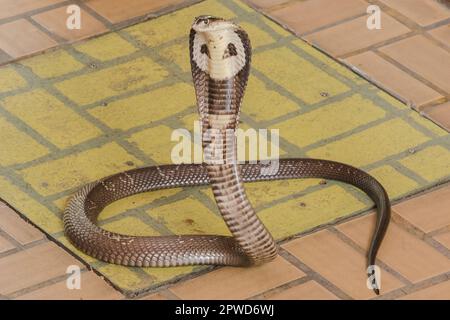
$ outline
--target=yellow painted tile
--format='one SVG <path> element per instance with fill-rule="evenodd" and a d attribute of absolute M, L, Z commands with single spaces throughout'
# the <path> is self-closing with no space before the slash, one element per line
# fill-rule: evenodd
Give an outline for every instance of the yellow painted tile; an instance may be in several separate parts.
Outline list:
<path fill-rule="evenodd" d="M 21 64 L 26 66 L 30 68 L 35 74 L 42 78 L 51 78 L 61 76 L 81 69 L 85 66 L 70 55 L 70 54 L 63 50 L 57 50 L 49 53 L 40 55 L 21 61 Z"/>
<path fill-rule="evenodd" d="M 97 268 L 100 273 L 112 281 L 116 285 L 120 287 L 121 289 L 133 291 L 150 285 L 149 283 L 145 283 L 138 275 L 134 268 L 127 267 L 119 265 L 111 264 L 107 264 Z"/>
<path fill-rule="evenodd" d="M 385 111 L 374 104 L 371 100 L 364 98 L 359 93 L 340 101 L 332 103 L 310 112 L 271 126 L 280 130 L 280 136 L 292 143 L 298 146 L 303 147 L 311 144 L 343 133 L 351 130 L 357 127 L 381 118 L 385 116 Z"/>
<path fill-rule="evenodd" d="M 158 54 L 165 58 L 171 63 L 173 63 L 177 65 L 181 68 L 183 72 L 189 72 L 191 69 L 188 44 L 187 40 L 164 48 L 158 51 Z"/>
<path fill-rule="evenodd" d="M 112 128 L 116 129 L 127 130 L 134 127 L 151 123 L 182 111 L 196 103 L 194 91 L 193 87 L 184 83 L 179 83 L 174 85 L 157 89 L 110 103 L 108 106 L 100 106 L 88 111 L 94 116 Z"/>
<path fill-rule="evenodd" d="M 333 78 L 320 69 L 316 67 L 306 60 L 297 55 L 288 48 L 284 48 L 274 49 L 253 55 L 253 66 L 275 82 L 287 89 L 293 95 L 301 99 L 307 103 L 316 103 L 326 98 L 320 95 L 323 92 L 327 92 L 330 97 L 350 90 L 346 85 Z"/>
<path fill-rule="evenodd" d="M 193 5 L 185 9 L 174 12 L 149 21 L 123 29 L 139 41 L 150 47 L 156 46 L 177 38 L 183 38 L 187 40 L 189 35 L 189 31 L 195 17 L 206 14 L 225 18 L 229 19 L 235 17 L 235 14 L 217 1 L 213 0 Z M 174 27 L 174 21 L 176 21 L 176 27 Z"/>
<path fill-rule="evenodd" d="M 110 143 L 103 146 L 54 160 L 21 170 L 20 174 L 36 191 L 45 196 L 80 187 L 85 184 L 110 175 L 116 173 L 131 169 L 134 167 L 142 165 L 141 161 L 128 154 L 125 150 L 115 143 Z M 126 163 L 130 162 L 134 162 L 132 166 Z"/>
<path fill-rule="evenodd" d="M 276 145 L 276 141 L 272 135 L 272 133 L 277 134 L 276 132 L 272 132 L 272 129 L 278 129 L 276 128 L 271 128 L 267 129 L 267 135 L 262 132 L 260 132 L 258 128 L 252 128 L 244 123 L 240 125 L 240 130 L 238 129 L 236 133 L 237 139 L 237 157 L 239 162 L 263 160 L 272 158 L 276 158 L 276 150 L 278 149 L 279 156 L 285 155 L 286 153 L 281 147 Z M 266 154 L 264 154 L 263 148 L 266 148 Z"/>
<path fill-rule="evenodd" d="M 13 207 L 27 216 L 30 220 L 50 234 L 59 232 L 63 230 L 63 224 L 61 220 L 46 207 L 31 197 L 4 177 L 0 176 L 0 182 L 1 198 Z"/>
<path fill-rule="evenodd" d="M 193 272 L 195 268 L 199 268 L 195 266 L 183 266 L 181 267 L 159 268 L 143 268 L 142 270 L 149 275 L 154 279 L 155 283 L 161 283 L 189 273 Z"/>
<path fill-rule="evenodd" d="M 172 149 L 176 144 L 176 142 L 170 142 L 171 135 L 173 130 L 165 126 L 159 125 L 159 126 L 143 130 L 131 136 L 128 141 L 134 144 L 153 160 L 159 164 L 169 164 L 173 163 L 171 159 L 171 155 Z"/>
<path fill-rule="evenodd" d="M 391 200 L 399 197 L 410 192 L 419 186 L 415 181 L 403 175 L 392 167 L 387 165 L 371 170 L 369 173 L 375 177 L 383 186 L 386 190 Z"/>
<path fill-rule="evenodd" d="M 147 211 L 149 215 L 174 233 L 179 235 L 184 234 L 207 234 L 230 235 L 225 223 L 222 218 L 212 212 L 198 200 L 191 197 L 185 199 L 151 209 Z"/>
<path fill-rule="evenodd" d="M 159 82 L 169 75 L 164 68 L 147 57 L 142 57 L 131 61 L 102 70 L 78 76 L 55 84 L 55 87 L 73 101 L 81 105 L 97 102 L 103 99 L 141 88 Z"/>
<path fill-rule="evenodd" d="M 410 156 L 399 161 L 403 165 L 416 173 L 428 181 L 432 181 L 441 179 L 450 176 L 450 151 L 445 148 L 441 146 L 432 146 L 418 152 Z"/>
<path fill-rule="evenodd" d="M 314 227 L 321 224 L 327 223 L 339 218 L 363 209 L 367 206 L 339 186 L 331 186 L 331 187 L 311 193 L 299 198 L 290 200 L 281 204 L 262 210 L 258 215 L 269 230 L 276 239 L 280 239 L 291 236 Z"/>
<path fill-rule="evenodd" d="M 63 148 L 69 147 L 99 136 L 101 131 L 88 122 L 43 89 L 38 89 L 22 94 L 5 98 L 3 104 L 6 109 L 22 120 L 48 140 L 58 147 Z"/>
<path fill-rule="evenodd" d="M 409 109 L 409 107 L 397 99 L 393 97 L 389 94 L 383 91 L 379 90 L 377 90 L 377 96 L 381 97 L 382 99 L 386 101 L 391 105 L 401 110 Z"/>
<path fill-rule="evenodd" d="M 363 166 L 385 158 L 392 155 L 400 153 L 406 150 L 431 139 L 413 128 L 403 120 L 397 118 L 390 120 L 361 132 L 340 140 L 312 150 L 308 152 L 308 157 L 321 158 L 338 161 L 357 166 Z"/>
<path fill-rule="evenodd" d="M 314 186 L 318 185 L 321 180 L 319 179 L 294 179 L 290 180 L 271 181 L 263 182 L 245 183 L 245 191 L 251 203 L 254 208 L 268 205 L 272 202 L 282 198 L 297 195 L 308 188 Z M 201 192 L 205 194 L 213 201 L 215 201 L 211 188 L 204 188 Z"/>
<path fill-rule="evenodd" d="M 13 69 L 10 67 L 3 67 L 1 68 L 0 69 L 0 93 L 1 93 L 21 88 L 26 86 L 27 84 L 26 80 L 17 72 Z"/>
<path fill-rule="evenodd" d="M 43 146 L 25 133 L 17 128 L 6 120 L 6 119 L 0 116 L 1 147 L 0 148 L 0 165 L 5 166 L 27 162 L 46 155 L 48 152 L 47 148 Z"/>
<path fill-rule="evenodd" d="M 166 189 L 143 193 L 137 194 L 114 202 L 106 207 L 100 214 L 98 220 L 101 221 L 115 216 L 128 210 L 132 210 L 144 205 L 151 203 L 158 200 L 164 201 L 165 198 L 172 196 L 182 190 L 181 188 L 176 188 L 172 189 Z"/>
<path fill-rule="evenodd" d="M 247 32 L 251 41 L 251 44 L 252 48 L 257 48 L 257 47 L 270 44 L 274 42 L 274 40 L 272 36 L 253 24 L 246 22 L 241 22 L 239 25 Z"/>
<path fill-rule="evenodd" d="M 120 57 L 128 55 L 138 50 L 135 47 L 127 41 L 115 33 L 110 33 L 110 34 L 86 41 L 79 44 L 75 45 L 75 49 L 80 52 L 81 52 L 101 61 L 108 61 Z"/>
<path fill-rule="evenodd" d="M 425 118 L 425 117 L 420 116 L 418 112 L 411 110 L 409 114 L 409 118 L 411 119 L 423 127 L 424 127 L 429 130 L 435 134 L 439 136 L 445 136 L 448 134 L 447 131 L 438 126 L 430 120 Z"/>
<path fill-rule="evenodd" d="M 356 85 L 360 85 L 368 82 L 365 79 L 356 74 L 352 71 L 338 62 L 327 56 L 311 45 L 300 39 L 297 39 L 292 41 L 293 44 L 301 49 L 305 52 L 310 55 L 319 62 L 325 67 L 329 67 L 333 69 L 346 78 L 353 81 Z"/>
<path fill-rule="evenodd" d="M 250 76 L 248 86 L 244 97 L 242 111 L 256 121 L 267 121 L 284 115 L 294 111 L 300 110 L 300 106 L 295 103 L 286 97 L 281 95 L 275 90 L 269 88 L 260 80 L 254 76 Z"/>
<path fill-rule="evenodd" d="M 113 221 L 109 223 L 102 225 L 102 228 L 111 232 L 127 235 L 138 236 L 157 236 L 161 234 L 150 226 L 146 224 L 138 218 L 134 217 L 124 217 L 119 220 Z"/>

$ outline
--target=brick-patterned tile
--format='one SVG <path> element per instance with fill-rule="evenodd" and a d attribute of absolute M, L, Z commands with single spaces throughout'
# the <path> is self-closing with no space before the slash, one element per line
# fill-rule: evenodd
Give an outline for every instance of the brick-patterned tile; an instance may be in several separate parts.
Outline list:
<path fill-rule="evenodd" d="M 394 206 L 393 208 L 395 212 L 410 222 L 424 232 L 427 233 L 450 225 L 450 216 L 448 208 L 450 208 L 450 185 L 436 190 L 400 203 Z"/>
<path fill-rule="evenodd" d="M 308 281 L 308 282 L 286 289 L 272 295 L 265 297 L 270 300 L 335 300 L 339 299 L 335 295 L 319 284 L 314 281 Z"/>
<path fill-rule="evenodd" d="M 432 286 L 407 295 L 400 298 L 400 300 L 450 300 L 450 280 L 446 281 Z"/>
<path fill-rule="evenodd" d="M 443 97 L 442 95 L 411 76 L 382 58 L 373 52 L 369 51 L 347 58 L 346 61 L 347 62 L 354 66 L 385 87 L 390 89 L 406 100 L 412 102 L 418 107 L 424 104 L 434 101 Z"/>
<path fill-rule="evenodd" d="M 434 236 L 434 239 L 441 243 L 443 245 L 448 249 L 450 250 L 450 231 Z"/>
<path fill-rule="evenodd" d="M 17 241 L 23 245 L 45 238 L 44 234 L 37 229 L 20 218 L 16 212 L 7 207 L 0 207 L 0 229 L 7 233 Z"/>
<path fill-rule="evenodd" d="M 55 300 L 53 299 L 62 300 L 103 300 L 120 299 L 124 296 L 110 286 L 100 277 L 93 272 L 83 272 L 81 275 L 81 289 L 68 289 L 66 285 L 66 281 L 61 281 L 51 285 L 38 289 L 17 297 L 20 300 Z"/>
<path fill-rule="evenodd" d="M 91 0 L 86 2 L 86 4 L 98 13 L 113 23 L 117 23 L 153 12 L 159 11 L 166 8 L 182 3 L 185 0 L 154 0 L 150 1 L 146 0 L 130 0 L 126 1 L 120 0 Z"/>
<path fill-rule="evenodd" d="M 2 19 L 14 16 L 30 11 L 59 3 L 65 0 L 2 0 L 1 3 L 0 19 Z"/>
<path fill-rule="evenodd" d="M 69 15 L 66 11 L 67 7 L 63 7 L 48 11 L 32 16 L 33 19 L 48 30 L 67 40 L 72 41 L 83 39 L 94 35 L 102 33 L 108 30 L 102 23 L 82 9 L 80 15 L 80 29 L 69 29 L 66 24 Z"/>
<path fill-rule="evenodd" d="M 450 53 L 439 47 L 432 42 L 421 35 L 417 35 L 380 48 L 380 51 L 386 54 L 397 61 L 404 66 L 420 75 L 442 89 L 448 92 L 450 91 Z"/>
<path fill-rule="evenodd" d="M 32 54 L 47 49 L 56 45 L 57 43 L 48 36 L 24 19 L 20 19 L 18 20 L 0 25 L 0 48 L 14 58 L 16 58 Z"/>
<path fill-rule="evenodd" d="M 245 299 L 286 283 L 304 276 L 303 272 L 279 256 L 276 260 L 265 265 L 249 268 L 236 268 L 228 267 L 213 271 L 197 278 L 184 282 L 169 289 L 178 296 L 183 299 Z"/>
<path fill-rule="evenodd" d="M 424 108 L 423 112 L 431 119 L 449 131 L 450 131 L 450 102 L 448 102 L 443 104 L 435 106 L 431 106 L 426 108 Z"/>
<path fill-rule="evenodd" d="M 444 5 L 432 0 L 379 0 L 382 2 L 406 16 L 420 25 L 424 27 L 429 25 L 440 21 L 450 17 L 450 11 Z"/>
<path fill-rule="evenodd" d="M 2 253 L 15 248 L 15 247 L 11 242 L 4 238 L 5 237 L 0 236 L 0 253 Z"/>
<path fill-rule="evenodd" d="M 143 297 L 138 300 L 168 300 L 168 298 L 162 294 L 158 292 L 157 293 L 151 294 Z"/>
<path fill-rule="evenodd" d="M 361 14 L 365 13 L 368 5 L 367 3 L 361 0 L 342 0 L 338 1 L 320 0 L 307 0 L 309 1 L 294 2 L 277 10 L 272 11 L 270 15 L 299 34 L 305 33 L 341 20 Z"/>
<path fill-rule="evenodd" d="M 9 255 L 0 259 L 0 293 L 5 295 L 40 283 L 65 274 L 69 265 L 79 265 L 78 261 L 53 243 L 47 242 L 25 250 Z"/>
<path fill-rule="evenodd" d="M 440 27 L 433 29 L 427 32 L 430 34 L 430 35 L 444 44 L 448 47 L 450 47 L 450 24 L 447 24 Z"/>
<path fill-rule="evenodd" d="M 409 29 L 388 15 L 381 13 L 382 28 L 380 29 L 369 30 L 366 24 L 367 16 L 360 17 L 352 20 L 324 30 L 310 34 L 305 37 L 308 41 L 320 47 L 334 56 L 340 56 L 361 49 L 365 48 L 378 43 L 409 32 Z"/>
<path fill-rule="evenodd" d="M 352 297 L 358 299 L 367 299 L 377 296 L 372 290 L 367 288 L 366 283 L 367 279 L 366 272 L 367 263 L 365 255 L 359 253 L 349 245 L 340 240 L 338 237 L 327 230 L 323 230 L 287 243 L 283 247 L 288 251 L 314 270 Z M 402 286 L 401 282 L 386 272 L 382 272 L 381 295 Z"/>
<path fill-rule="evenodd" d="M 420 239 L 407 232 L 396 224 L 391 222 L 388 230 L 379 252 L 378 257 L 380 259 L 412 282 L 417 282 L 450 271 L 450 260 L 435 249 Z M 374 214 L 362 217 L 340 225 L 337 228 L 366 250 L 368 250 L 375 219 Z"/>

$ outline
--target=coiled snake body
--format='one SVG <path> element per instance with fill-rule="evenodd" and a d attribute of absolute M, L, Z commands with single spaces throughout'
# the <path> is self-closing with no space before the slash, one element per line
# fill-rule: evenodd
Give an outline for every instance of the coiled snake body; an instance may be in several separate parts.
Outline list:
<path fill-rule="evenodd" d="M 65 233 L 74 245 L 89 255 L 106 262 L 130 266 L 143 266 L 162 267 L 201 264 L 244 266 L 260 264 L 274 259 L 277 254 L 277 247 L 271 235 L 258 218 L 245 193 L 243 182 L 300 178 L 318 178 L 338 180 L 361 188 L 377 205 L 377 222 L 368 255 L 368 265 L 374 265 L 377 252 L 386 231 L 390 217 L 390 203 L 384 188 L 368 174 L 351 166 L 331 161 L 312 159 L 280 159 L 277 173 L 265 173 L 263 164 L 237 164 L 236 149 L 234 131 L 238 127 L 240 107 L 250 70 L 251 48 L 247 33 L 232 22 L 209 16 L 202 16 L 195 19 L 190 35 L 190 56 L 192 72 L 203 136 L 203 149 L 216 155 L 202 165 L 190 164 L 155 166 L 127 171 L 87 185 L 80 190 L 70 199 L 64 214 Z M 218 207 L 233 237 L 210 235 L 150 236 L 130 236 L 109 232 L 96 225 L 97 216 L 107 205 L 119 199 L 138 193 L 167 188 L 196 186 L 210 184 Z"/>

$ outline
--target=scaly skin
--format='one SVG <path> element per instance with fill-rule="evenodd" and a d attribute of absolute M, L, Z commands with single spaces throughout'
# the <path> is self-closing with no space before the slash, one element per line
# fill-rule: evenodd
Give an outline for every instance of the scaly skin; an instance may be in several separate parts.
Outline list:
<path fill-rule="evenodd" d="M 147 167 L 120 173 L 85 186 L 71 198 L 64 214 L 65 233 L 74 245 L 84 252 L 100 260 L 121 265 L 162 267 L 205 264 L 243 266 L 258 265 L 274 259 L 277 254 L 277 247 L 270 233 L 258 218 L 245 193 L 243 182 L 286 179 L 313 178 L 330 179 L 348 183 L 363 190 L 377 205 L 377 222 L 368 255 L 368 264 L 374 266 L 377 252 L 388 226 L 390 218 L 390 201 L 384 189 L 373 177 L 358 169 L 338 162 L 314 159 L 280 159 L 278 171 L 270 173 L 260 170 L 266 167 L 262 164 L 237 164 L 235 131 L 238 126 L 241 103 L 250 70 L 251 48 L 247 34 L 237 25 L 219 18 L 203 16 L 195 19 L 190 35 L 190 54 L 192 71 L 203 135 L 203 148 L 207 157 L 205 163 L 200 165 L 184 164 Z M 218 208 L 233 236 L 193 235 L 149 237 L 127 236 L 103 230 L 96 225 L 98 214 L 109 204 L 119 199 L 138 193 L 168 188 L 196 186 L 211 184 Z M 211 150 L 217 152 L 213 158 Z"/>

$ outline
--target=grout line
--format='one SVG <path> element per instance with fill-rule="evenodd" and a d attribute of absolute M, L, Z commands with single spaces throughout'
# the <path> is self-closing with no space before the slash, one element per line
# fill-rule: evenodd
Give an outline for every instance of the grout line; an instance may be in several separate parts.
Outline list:
<path fill-rule="evenodd" d="M 274 295 L 282 292 L 293 287 L 306 283 L 310 281 L 315 281 L 307 275 L 304 276 L 298 279 L 296 279 L 287 283 L 282 284 L 275 287 L 267 290 L 262 293 L 257 294 L 246 299 L 249 300 L 256 300 L 269 299 Z"/>
<path fill-rule="evenodd" d="M 8 294 L 9 298 L 15 299 L 16 298 L 37 290 L 50 286 L 62 281 L 66 280 L 68 275 L 64 274 L 65 275 L 56 276 L 56 277 L 45 280 L 37 284 L 24 288 L 18 290 Z M 81 274 L 82 274 L 89 271 L 85 268 L 80 268 L 80 270 Z"/>
<path fill-rule="evenodd" d="M 403 65 L 402 64 L 381 51 L 377 50 L 372 51 L 383 59 L 396 67 L 424 84 L 429 87 L 436 91 L 440 94 L 447 98 L 447 100 L 450 95 L 450 94 L 430 81 L 423 77 L 419 74 Z"/>
<path fill-rule="evenodd" d="M 374 300 L 392 300 L 426 289 L 438 284 L 445 282 L 450 280 L 450 272 L 448 272 L 443 274 L 432 277 L 418 282 L 399 289 L 394 290 L 379 297 L 374 298 Z"/>
<path fill-rule="evenodd" d="M 331 226 L 328 230 L 353 249 L 365 257 L 367 254 L 367 250 L 363 248 L 349 237 L 334 226 Z M 405 285 L 409 285 L 413 283 L 412 282 L 386 263 L 381 260 L 377 257 L 376 262 L 379 267 L 399 280 Z"/>
<path fill-rule="evenodd" d="M 326 289 L 339 298 L 345 300 L 353 300 L 353 298 L 346 293 L 331 282 L 325 278 L 308 266 L 302 262 L 296 257 L 283 248 L 280 247 L 280 255 L 292 264 L 302 271 L 307 274 L 310 279 L 315 281 L 321 285 Z"/>

